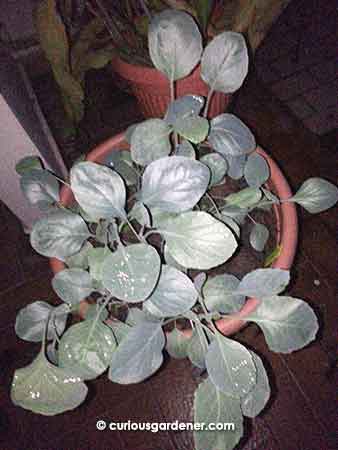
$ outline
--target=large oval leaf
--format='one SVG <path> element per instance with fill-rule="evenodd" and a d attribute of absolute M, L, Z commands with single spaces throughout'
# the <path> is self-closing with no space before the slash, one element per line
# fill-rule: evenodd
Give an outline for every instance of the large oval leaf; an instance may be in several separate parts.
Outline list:
<path fill-rule="evenodd" d="M 256 146 L 255 138 L 249 128 L 238 118 L 232 114 L 224 113 L 212 119 L 211 122 L 210 133 L 208 137 L 208 140 L 212 147 L 218 152 L 224 155 L 238 156 L 250 153 L 255 150 Z"/>
<path fill-rule="evenodd" d="M 237 180 L 243 177 L 244 173 L 245 163 L 246 165 L 247 156 L 246 154 L 237 156 L 229 155 L 231 154 L 226 154 L 225 157 L 227 161 L 228 165 L 228 170 L 227 175 L 231 178 Z"/>
<path fill-rule="evenodd" d="M 249 156 L 245 165 L 244 172 L 244 176 L 246 181 L 249 186 L 254 187 L 259 187 L 263 185 L 268 179 L 270 175 L 269 167 L 264 157 L 263 157 L 257 153 L 254 153 Z"/>
<path fill-rule="evenodd" d="M 289 271 L 275 268 L 271 269 L 268 268 L 264 269 L 257 269 L 245 275 L 239 284 L 235 292 L 240 295 L 251 296 L 260 299 L 264 297 L 277 294 L 284 291 L 290 280 L 290 275 Z"/>
<path fill-rule="evenodd" d="M 41 301 L 37 301 L 28 305 L 20 310 L 16 317 L 15 330 L 16 333 L 21 339 L 32 342 L 38 342 L 43 339 L 45 327 L 50 313 L 56 309 L 48 303 Z M 47 340 L 53 340 L 57 332 L 59 336 L 64 332 L 68 314 L 65 310 L 65 314 L 57 314 L 49 324 L 47 336 Z"/>
<path fill-rule="evenodd" d="M 228 165 L 226 159 L 218 153 L 209 153 L 200 158 L 200 162 L 204 164 L 210 169 L 211 175 L 210 186 L 218 185 L 223 179 L 227 171 Z"/>
<path fill-rule="evenodd" d="M 107 167 L 91 162 L 80 162 L 71 169 L 70 178 L 72 190 L 76 199 L 85 212 L 90 216 L 97 219 L 105 218 L 110 219 L 113 217 L 119 217 L 124 219 L 126 215 L 124 208 L 126 200 L 126 191 L 124 183 L 121 177 L 115 172 Z"/>
<path fill-rule="evenodd" d="M 172 317 L 183 313 L 191 308 L 196 302 L 198 295 L 193 283 L 188 276 L 173 267 L 163 265 L 161 274 L 157 286 L 149 298 L 144 302 L 143 306 L 148 312 L 157 317 Z"/>
<path fill-rule="evenodd" d="M 39 253 L 48 257 L 55 257 L 64 261 L 68 257 L 78 252 L 81 248 L 84 242 L 90 235 L 86 224 L 80 216 L 67 211 L 56 211 L 38 220 L 33 226 L 30 236 L 30 241 L 33 248 Z"/>
<path fill-rule="evenodd" d="M 242 84 L 248 72 L 248 53 L 244 37 L 238 33 L 230 31 L 226 31 L 215 37 L 207 46 L 204 51 L 201 62 L 201 78 L 209 85 L 212 90 L 220 91 L 226 93 L 231 93 L 237 90 Z"/>
<path fill-rule="evenodd" d="M 215 340 L 210 345 L 206 357 L 206 367 L 211 380 L 216 387 L 226 394 L 236 397 L 242 397 L 248 394 L 256 383 L 256 369 L 252 358 L 249 351 L 241 344 L 233 340 L 227 338 L 222 335 L 217 335 Z"/>
<path fill-rule="evenodd" d="M 199 62 L 202 52 L 202 39 L 197 26 L 191 16 L 181 11 L 169 9 L 155 16 L 149 25 L 148 40 L 149 53 L 154 66 L 163 73 L 170 80 L 176 80 L 187 76 Z"/>
<path fill-rule="evenodd" d="M 338 201 L 338 188 L 333 184 L 324 179 L 318 178 L 310 178 L 305 181 L 297 192 L 290 200 L 295 202 L 305 208 L 308 212 L 313 213 L 318 213 L 330 208 Z"/>
<path fill-rule="evenodd" d="M 95 322 L 95 319 L 89 319 L 71 326 L 62 337 L 60 342 L 58 351 L 60 367 L 65 368 L 85 380 L 94 379 L 105 371 L 108 367 L 116 347 L 116 342 L 113 333 L 110 328 L 100 321 Z"/>
<path fill-rule="evenodd" d="M 245 318 L 247 320 L 252 321 L 258 324 L 263 331 L 265 338 L 270 349 L 275 352 L 289 353 L 304 347 L 314 339 L 318 329 L 318 321 L 313 311 L 306 302 L 300 299 L 282 296 L 272 296 L 263 298 L 255 311 Z"/>
<path fill-rule="evenodd" d="M 257 382 L 253 389 L 246 396 L 241 398 L 241 409 L 244 415 L 248 417 L 254 418 L 262 411 L 270 397 L 270 389 L 268 377 L 261 359 L 255 352 L 249 351 L 252 357 L 256 368 Z"/>
<path fill-rule="evenodd" d="M 50 416 L 62 413 L 66 411 L 74 409 L 82 403 L 86 397 L 88 389 L 79 377 L 75 376 L 72 372 L 55 366 L 50 363 L 41 352 L 36 359 L 29 365 L 23 368 L 16 370 L 14 376 L 11 388 L 11 399 L 14 404 L 39 414 Z"/>
<path fill-rule="evenodd" d="M 187 158 L 179 156 L 173 156 L 160 159 L 154 162 L 147 167 L 143 175 L 142 180 L 141 201 L 150 207 L 157 207 L 165 211 L 172 212 L 181 212 L 192 208 L 200 199 L 207 189 L 209 183 L 210 175 L 209 169 L 203 164 L 197 161 Z"/>
<path fill-rule="evenodd" d="M 229 194 L 225 199 L 227 206 L 237 206 L 242 209 L 251 207 L 260 201 L 262 197 L 262 192 L 257 188 L 253 187 L 249 187 L 232 194 Z"/>
<path fill-rule="evenodd" d="M 169 251 L 176 261 L 185 267 L 206 270 L 219 265 L 228 260 L 237 248 L 237 243 L 235 237 L 228 227 L 207 213 L 194 211 L 184 213 L 177 217 L 169 221 L 165 228 L 161 232 L 165 239 Z"/>
<path fill-rule="evenodd" d="M 187 344 L 187 355 L 192 364 L 197 367 L 201 369 L 205 369 L 205 358 L 208 348 L 208 341 L 204 331 L 200 323 L 197 322 L 196 324 L 191 338 Z"/>
<path fill-rule="evenodd" d="M 160 274 L 160 269 L 161 265 L 160 258 L 155 248 L 149 245 L 140 243 L 124 247 L 120 246 L 116 252 L 108 254 L 105 258 L 102 265 L 102 283 L 110 292 L 114 296 L 124 301 L 137 303 L 144 300 L 151 294 L 154 289 Z"/>
<path fill-rule="evenodd" d="M 43 208 L 54 203 L 59 201 L 59 183 L 55 176 L 50 173 L 46 170 L 40 169 L 32 169 L 23 174 L 20 180 L 21 190 L 29 202 L 33 205 Z"/>
<path fill-rule="evenodd" d="M 158 159 L 169 155 L 171 148 L 169 137 L 171 129 L 166 122 L 160 119 L 150 119 L 138 125 L 133 132 L 131 139 L 131 155 L 133 160 L 140 165 L 145 166 Z"/>
<path fill-rule="evenodd" d="M 252 228 L 249 237 L 249 241 L 251 246 L 257 251 L 263 251 L 267 241 L 268 241 L 269 236 L 269 232 L 268 228 L 264 225 L 257 223 L 255 223 Z"/>
<path fill-rule="evenodd" d="M 66 269 L 61 271 L 56 274 L 52 280 L 52 286 L 54 290 L 61 299 L 65 302 L 73 306 L 81 301 L 91 294 L 93 290 L 92 279 L 88 272 L 81 269 L 76 268 L 72 269 Z"/>
<path fill-rule="evenodd" d="M 242 307 L 245 302 L 245 296 L 236 294 L 235 291 L 239 284 L 239 280 L 234 275 L 228 274 L 218 275 L 211 278 L 208 278 L 203 288 L 203 293 L 206 306 L 209 311 L 215 311 L 223 313 L 233 313 L 238 311 Z"/>
<path fill-rule="evenodd" d="M 209 122 L 207 119 L 197 116 L 192 116 L 194 117 L 189 117 L 176 122 L 174 127 L 174 131 L 178 133 L 181 136 L 195 144 L 199 144 L 206 139 L 209 129 Z"/>
<path fill-rule="evenodd" d="M 204 423 L 207 427 L 210 423 L 213 427 L 217 424 L 234 424 L 234 429 L 217 430 L 211 431 L 202 430 L 194 432 L 194 439 L 196 450 L 233 450 L 236 445 L 239 441 L 243 433 L 243 418 L 240 406 L 240 401 L 236 398 L 228 396 L 214 386 L 208 377 L 200 384 L 195 392 L 194 405 L 194 419 L 195 423 Z"/>
<path fill-rule="evenodd" d="M 161 366 L 163 359 L 162 350 L 165 344 L 165 337 L 161 327 L 161 323 L 152 322 L 142 323 L 133 327 L 123 339 L 114 353 L 111 362 L 109 372 L 109 380 L 122 384 L 137 383 L 147 378 L 155 372 Z"/>

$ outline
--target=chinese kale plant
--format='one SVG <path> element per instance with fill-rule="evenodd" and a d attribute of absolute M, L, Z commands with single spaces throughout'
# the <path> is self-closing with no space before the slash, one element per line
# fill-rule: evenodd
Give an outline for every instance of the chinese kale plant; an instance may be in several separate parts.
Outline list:
<path fill-rule="evenodd" d="M 217 319 L 235 317 L 249 296 L 259 299 L 258 307 L 245 319 L 260 326 L 271 351 L 287 353 L 300 349 L 314 339 L 318 326 L 316 317 L 310 307 L 302 300 L 282 294 L 289 282 L 289 271 L 270 268 L 252 270 L 240 279 L 228 273 L 211 277 L 205 272 L 226 262 L 236 251 L 240 237 L 240 225 L 254 208 L 266 208 L 282 201 L 264 186 L 269 177 L 269 168 L 264 158 L 257 152 L 254 136 L 240 120 L 231 114 L 224 113 L 209 122 L 206 118 L 209 101 L 214 91 L 233 92 L 240 87 L 247 73 L 248 58 L 244 37 L 233 32 L 225 32 L 211 41 L 203 52 L 200 33 L 194 21 L 187 13 L 167 10 L 155 17 L 149 28 L 149 49 L 154 65 L 169 78 L 173 99 L 164 118 L 149 119 L 132 127 L 125 133 L 131 152 L 114 149 L 104 165 L 86 161 L 77 163 L 71 170 L 69 181 L 61 181 L 70 187 L 77 202 L 71 205 L 60 204 L 59 179 L 41 166 L 35 158 L 26 158 L 18 165 L 23 191 L 29 202 L 47 211 L 47 215 L 34 224 L 30 237 L 33 248 L 40 254 L 62 260 L 67 267 L 53 277 L 52 286 L 64 303 L 56 307 L 38 300 L 19 311 L 15 326 L 17 336 L 29 341 L 42 341 L 41 351 L 31 364 L 15 371 L 11 393 L 12 402 L 26 409 L 45 415 L 55 415 L 75 408 L 83 402 L 87 394 L 86 380 L 93 379 L 107 371 L 111 381 L 123 384 L 140 382 L 155 373 L 162 363 L 164 347 L 174 358 L 188 357 L 195 366 L 206 370 L 207 376 L 200 384 L 195 395 L 194 409 L 196 422 L 235 422 L 235 432 L 195 432 L 196 450 L 233 449 L 242 435 L 243 416 L 254 417 L 263 409 L 270 395 L 269 382 L 262 362 L 258 355 L 218 331 Z M 304 182 L 296 194 L 286 201 L 298 203 L 312 214 L 334 206 L 338 198 L 338 188 L 321 178 L 311 178 Z M 176 99 L 174 93 L 175 81 L 188 75 L 201 60 L 202 77 L 210 87 L 208 98 L 191 95 Z M 235 179 L 243 178 L 249 186 L 222 198 L 212 197 L 212 186 L 223 183 L 226 174 Z M 264 225 L 253 222 L 250 239 L 255 250 L 263 250 L 269 231 Z M 83 320 L 72 325 L 65 331 L 68 315 L 78 311 L 80 302 L 91 294 L 92 300 Z M 177 327 L 181 320 L 191 324 L 191 334 Z M 201 156 L 201 143 L 207 144 L 208 151 Z"/>

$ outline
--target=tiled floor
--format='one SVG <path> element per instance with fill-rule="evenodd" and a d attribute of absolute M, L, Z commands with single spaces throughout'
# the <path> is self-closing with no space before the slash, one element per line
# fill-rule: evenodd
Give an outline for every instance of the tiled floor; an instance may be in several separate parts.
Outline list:
<path fill-rule="evenodd" d="M 338 91 L 337 74 L 338 65 L 336 56 L 338 32 L 338 13 L 336 0 L 293 0 L 273 27 L 256 54 L 255 60 L 258 76 L 271 90 L 304 124 L 308 128 L 316 134 L 322 135 L 338 127 L 337 95 Z"/>
<path fill-rule="evenodd" d="M 190 364 L 186 361 L 168 360 L 158 374 L 139 385 L 120 386 L 112 383 L 104 376 L 89 383 L 89 400 L 76 410 L 56 417 L 42 417 L 13 406 L 9 398 L 10 385 L 14 370 L 27 364 L 38 350 L 36 345 L 23 342 L 16 338 L 13 327 L 17 311 L 25 305 L 37 299 L 55 302 L 56 298 L 50 286 L 51 274 L 46 260 L 33 252 L 17 221 L 2 205 L 0 211 L 0 245 L 2 253 L 0 272 L 0 325 L 2 338 L 0 342 L 1 377 L 0 416 L 0 448 L 4 450 L 184 450 L 194 450 L 190 433 L 178 432 L 143 433 L 139 432 L 123 433 L 95 430 L 97 419 L 109 421 L 169 421 L 178 419 L 185 421 L 190 420 L 194 387 L 199 381 L 193 374 Z M 301 225 L 298 257 L 292 270 L 293 280 L 289 293 L 308 300 L 320 318 L 321 330 L 316 342 L 304 350 L 291 355 L 279 355 L 268 352 L 263 337 L 254 326 L 239 334 L 239 339 L 246 342 L 260 353 L 269 371 L 272 385 L 272 398 L 263 414 L 252 423 L 248 421 L 246 435 L 238 448 L 247 450 L 333 450 L 337 448 L 337 415 L 334 401 L 336 386 L 336 316 L 337 208 L 319 216 L 300 213 Z M 236 100 L 235 112 L 252 127 L 260 144 L 272 154 L 287 174 L 292 187 L 296 188 L 305 178 L 316 175 L 336 182 L 335 148 L 328 135 L 325 146 L 294 117 L 257 80 L 253 73 Z M 131 100 L 122 95 L 115 105 L 115 114 L 118 121 L 118 112 Z M 134 103 L 129 104 L 129 118 L 137 112 Z M 317 287 L 314 280 L 321 281 Z"/>

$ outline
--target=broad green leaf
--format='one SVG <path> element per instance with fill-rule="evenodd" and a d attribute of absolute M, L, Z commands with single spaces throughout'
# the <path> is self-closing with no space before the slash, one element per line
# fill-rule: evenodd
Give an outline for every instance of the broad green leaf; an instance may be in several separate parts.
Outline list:
<path fill-rule="evenodd" d="M 203 288 L 203 294 L 206 307 L 210 311 L 215 311 L 223 313 L 233 313 L 238 311 L 245 304 L 245 296 L 234 293 L 239 284 L 239 280 L 234 275 L 228 274 L 218 275 L 211 278 L 209 277 Z"/>
<path fill-rule="evenodd" d="M 195 276 L 193 280 L 195 288 L 198 292 L 199 293 L 201 293 L 207 279 L 207 275 L 204 272 L 200 272 L 199 274 Z"/>
<path fill-rule="evenodd" d="M 116 342 L 118 346 L 121 342 L 128 334 L 132 328 L 132 327 L 127 324 L 116 319 L 112 320 L 109 320 L 107 324 L 109 326 L 113 333 L 115 339 L 115 343 Z"/>
<path fill-rule="evenodd" d="M 132 162 L 130 151 L 120 150 L 114 150 L 104 159 L 104 164 L 112 168 L 122 177 L 125 182 L 127 186 L 136 185 L 138 178 L 138 174 L 133 166 L 133 160 Z"/>
<path fill-rule="evenodd" d="M 163 73 L 168 79 L 173 81 L 187 76 L 199 62 L 203 49 L 201 36 L 197 26 L 191 16 L 181 11 L 168 9 L 154 16 L 149 25 L 148 38 L 148 46 L 151 59 L 155 67 Z"/>
<path fill-rule="evenodd" d="M 102 268 L 106 257 L 111 253 L 108 247 L 103 247 L 105 248 L 100 247 L 102 248 L 94 248 L 90 250 L 88 255 L 89 269 L 90 274 L 92 279 L 93 279 L 100 283 L 102 282 Z"/>
<path fill-rule="evenodd" d="M 194 431 L 194 439 L 196 450 L 233 450 L 243 434 L 243 418 L 239 399 L 225 395 L 223 392 L 216 388 L 209 378 L 200 383 L 195 393 L 194 404 L 194 419 L 195 423 L 206 423 L 206 427 L 211 423 L 213 427 L 218 424 L 234 424 L 234 429 L 208 431 L 204 430 Z"/>
<path fill-rule="evenodd" d="M 143 306 L 148 312 L 156 317 L 173 317 L 181 314 L 193 307 L 197 300 L 198 294 L 192 282 L 188 276 L 173 267 L 166 265 L 162 265 L 162 271 L 157 286 L 151 295 L 143 304 Z"/>
<path fill-rule="evenodd" d="M 230 93 L 234 92 L 240 88 L 248 72 L 248 53 L 244 37 L 238 33 L 230 31 L 226 31 L 213 38 L 204 51 L 201 62 L 201 77 L 209 86 L 214 91 L 220 91 L 226 93 Z"/>
<path fill-rule="evenodd" d="M 193 211 L 184 213 L 168 222 L 167 226 L 161 232 L 166 242 L 168 250 L 176 261 L 185 267 L 206 270 L 221 264 L 228 260 L 237 248 L 237 243 L 235 238 L 229 228 L 221 222 L 204 212 Z"/>
<path fill-rule="evenodd" d="M 243 224 L 248 213 L 248 209 L 244 208 L 240 208 L 239 206 L 233 205 L 228 205 L 230 206 L 225 206 L 221 208 L 220 209 L 221 216 L 221 220 L 224 220 L 226 224 L 226 219 L 229 218 L 233 219 L 236 223 L 241 224 Z"/>
<path fill-rule="evenodd" d="M 195 117 L 190 117 L 177 121 L 174 126 L 174 130 L 181 136 L 195 144 L 199 144 L 200 142 L 204 141 L 207 136 L 209 129 L 209 122 L 207 119 L 197 116 L 193 116 Z"/>
<path fill-rule="evenodd" d="M 220 334 L 216 334 L 216 339 L 211 342 L 206 355 L 206 366 L 210 379 L 215 386 L 224 393 L 233 397 L 245 397 L 252 389 L 256 383 L 256 369 L 252 358 L 249 351 L 243 345 Z"/>
<path fill-rule="evenodd" d="M 190 142 L 186 140 L 183 140 L 177 147 L 175 152 L 175 156 L 181 156 L 192 159 L 196 160 L 196 153 L 194 148 Z"/>
<path fill-rule="evenodd" d="M 263 251 L 269 237 L 269 231 L 266 226 L 258 223 L 255 223 L 252 228 L 250 233 L 249 240 L 252 247 L 257 251 Z"/>
<path fill-rule="evenodd" d="M 307 303 L 300 299 L 283 296 L 272 296 L 263 298 L 255 311 L 246 317 L 246 320 L 254 322 L 259 325 L 263 332 L 267 343 L 270 349 L 275 352 L 288 353 L 301 349 L 311 342 L 315 337 L 318 330 L 318 321 L 313 311 Z"/>
<path fill-rule="evenodd" d="M 318 178 L 308 178 L 301 186 L 297 192 L 289 201 L 295 202 L 305 208 L 309 212 L 313 214 L 321 212 L 330 208 L 335 205 L 338 200 L 338 188 L 333 184 L 329 182 L 324 179 Z"/>
<path fill-rule="evenodd" d="M 40 158 L 36 156 L 28 156 L 18 160 L 20 161 L 16 164 L 15 169 L 18 174 L 22 176 L 23 175 L 30 172 L 32 170 L 42 170 L 43 168 Z"/>
<path fill-rule="evenodd" d="M 171 129 L 166 122 L 160 119 L 149 119 L 137 125 L 137 126 L 133 132 L 131 138 L 131 157 L 136 163 L 142 166 L 146 166 L 158 159 L 169 155 L 171 148 L 169 136 L 171 132 Z"/>
<path fill-rule="evenodd" d="M 270 175 L 270 170 L 268 165 L 264 157 L 263 157 L 257 153 L 251 153 L 248 157 L 244 170 L 244 176 L 246 181 L 249 186 L 254 187 L 259 187 L 263 185 L 268 179 Z"/>
<path fill-rule="evenodd" d="M 168 250 L 166 243 L 164 246 L 163 254 L 166 264 L 177 269 L 182 272 L 187 273 L 187 268 L 186 268 L 178 263 L 172 256 Z"/>
<path fill-rule="evenodd" d="M 32 169 L 21 176 L 20 182 L 21 190 L 30 204 L 43 208 L 54 203 L 59 201 L 59 183 L 55 176 L 43 169 Z"/>
<path fill-rule="evenodd" d="M 204 164 L 210 169 L 211 174 L 210 187 L 219 184 L 224 178 L 227 172 L 228 165 L 226 159 L 217 153 L 210 153 L 205 155 L 199 160 Z"/>
<path fill-rule="evenodd" d="M 169 104 L 166 114 L 164 118 L 165 122 L 170 125 L 176 127 L 179 121 L 183 121 L 188 118 L 195 117 L 199 114 L 204 105 L 204 97 L 197 95 L 186 95 L 178 98 Z"/>
<path fill-rule="evenodd" d="M 134 326 L 139 324 L 142 322 L 148 321 L 150 320 L 154 321 L 153 317 L 149 316 L 146 311 L 139 309 L 136 305 L 136 307 L 129 308 L 127 317 L 125 321 L 129 326 Z"/>
<path fill-rule="evenodd" d="M 226 224 L 233 232 L 237 237 L 238 238 L 240 238 L 240 228 L 238 224 L 232 218 L 227 216 L 223 214 L 221 214 L 220 220 Z"/>
<path fill-rule="evenodd" d="M 244 170 L 247 158 L 247 155 L 243 155 L 235 156 L 229 154 L 225 154 L 227 155 L 224 155 L 227 161 L 228 165 L 228 170 L 227 175 L 231 178 L 237 180 L 238 180 L 243 177 L 244 173 Z"/>
<path fill-rule="evenodd" d="M 30 304 L 20 310 L 16 317 L 15 330 L 17 336 L 24 340 L 32 342 L 38 342 L 43 339 L 45 327 L 49 316 L 56 308 L 43 301 L 37 301 Z M 47 340 L 51 340 L 55 338 L 56 333 L 60 336 L 63 332 L 65 328 L 68 315 L 67 311 L 62 314 L 55 315 L 49 323 L 47 336 Z"/>
<path fill-rule="evenodd" d="M 270 387 L 268 377 L 261 359 L 256 353 L 250 351 L 252 358 L 256 368 L 257 383 L 251 391 L 245 397 L 241 398 L 241 409 L 244 416 L 254 418 L 262 411 L 270 397 Z"/>
<path fill-rule="evenodd" d="M 116 347 L 116 342 L 113 334 L 110 328 L 104 324 L 100 320 L 88 319 L 84 321 L 71 326 L 62 337 L 60 342 L 58 351 L 59 357 L 59 366 L 67 369 L 76 375 L 86 380 L 94 379 L 105 371 L 108 367 Z"/>
<path fill-rule="evenodd" d="M 152 293 L 159 278 L 161 265 L 160 258 L 155 248 L 149 245 L 140 243 L 124 247 L 120 246 L 116 252 L 107 254 L 102 266 L 102 282 L 105 288 L 109 290 L 111 294 L 121 300 L 133 303 L 136 303 L 145 300 Z"/>
<path fill-rule="evenodd" d="M 132 328 L 119 345 L 112 358 L 109 371 L 109 379 L 114 382 L 125 384 L 136 383 L 144 380 L 154 373 L 161 366 L 163 359 L 162 351 L 165 344 L 165 337 L 161 327 L 161 323 L 151 322 L 146 323 L 142 323 Z"/>
<path fill-rule="evenodd" d="M 56 211 L 40 219 L 34 223 L 30 237 L 30 242 L 33 248 L 39 253 L 48 257 L 55 257 L 64 261 L 67 257 L 71 256 L 80 251 L 84 242 L 87 240 L 90 235 L 86 224 L 80 216 L 67 211 Z"/>
<path fill-rule="evenodd" d="M 205 358 L 208 348 L 209 344 L 207 338 L 203 329 L 199 322 L 195 323 L 195 327 L 191 338 L 187 344 L 187 355 L 192 364 L 197 367 L 201 369 L 205 369 Z"/>
<path fill-rule="evenodd" d="M 151 226 L 151 217 L 149 212 L 147 208 L 140 202 L 136 202 L 133 206 L 131 210 L 128 215 L 130 218 L 135 220 L 141 225 L 150 228 Z"/>
<path fill-rule="evenodd" d="M 125 219 L 126 215 L 124 208 L 126 200 L 126 190 L 122 178 L 115 172 L 107 167 L 91 162 L 81 162 L 72 168 L 70 174 L 71 187 L 77 201 L 87 214 L 95 218 L 99 219 L 103 218 L 110 219 L 114 217 Z"/>
<path fill-rule="evenodd" d="M 65 262 L 69 269 L 70 268 L 76 268 L 87 269 L 89 265 L 88 258 L 88 254 L 91 249 L 93 249 L 93 245 L 89 242 L 87 240 L 79 252 L 67 258 L 66 258 Z"/>
<path fill-rule="evenodd" d="M 229 155 L 233 157 L 238 157 L 242 155 L 250 153 L 255 150 L 256 146 L 255 138 L 250 130 L 240 119 L 233 115 L 228 113 L 224 113 L 212 119 L 211 124 L 210 133 L 208 137 L 208 140 L 212 147 L 218 152 L 226 156 Z"/>
<path fill-rule="evenodd" d="M 52 286 L 54 290 L 61 299 L 69 305 L 74 306 L 78 303 L 83 300 L 92 293 L 93 289 L 92 279 L 88 272 L 84 270 L 76 268 L 71 269 L 65 269 L 57 273 L 52 280 Z"/>
<path fill-rule="evenodd" d="M 155 228 L 161 229 L 165 227 L 168 222 L 169 221 L 173 218 L 177 217 L 178 215 L 179 214 L 167 212 L 157 207 L 152 207 L 150 210 L 152 221 L 152 226 Z"/>
<path fill-rule="evenodd" d="M 139 124 L 137 123 L 130 125 L 127 129 L 124 134 L 125 139 L 129 144 L 131 143 L 131 139 L 132 135 L 136 128 Z"/>
<path fill-rule="evenodd" d="M 185 334 L 180 331 L 175 327 L 171 332 L 166 334 L 166 349 L 170 356 L 177 359 L 182 359 L 187 357 L 187 346 L 189 342 L 190 338 L 186 337 Z"/>
<path fill-rule="evenodd" d="M 191 209 L 200 199 L 207 189 L 209 183 L 210 175 L 209 169 L 203 163 L 179 156 L 174 156 L 159 159 L 150 164 L 146 169 L 142 178 L 142 188 L 139 200 L 151 208 L 155 207 L 168 212 L 182 212 Z"/>
<path fill-rule="evenodd" d="M 227 206 L 237 206 L 241 208 L 241 209 L 248 208 L 254 205 L 260 201 L 262 194 L 259 188 L 249 187 L 235 193 L 228 195 L 225 199 Z"/>
<path fill-rule="evenodd" d="M 55 366 L 48 361 L 41 352 L 34 361 L 29 365 L 15 371 L 11 388 L 11 399 L 14 404 L 23 408 L 42 415 L 50 416 L 58 414 L 74 409 L 82 403 L 86 397 L 88 389 L 79 377 L 75 376 L 72 372 Z"/>
<path fill-rule="evenodd" d="M 257 269 L 245 275 L 239 284 L 236 290 L 237 294 L 253 297 L 260 299 L 267 296 L 278 294 L 284 290 L 289 283 L 290 279 L 290 274 L 288 270 L 277 269 L 266 268 L 268 269 Z"/>

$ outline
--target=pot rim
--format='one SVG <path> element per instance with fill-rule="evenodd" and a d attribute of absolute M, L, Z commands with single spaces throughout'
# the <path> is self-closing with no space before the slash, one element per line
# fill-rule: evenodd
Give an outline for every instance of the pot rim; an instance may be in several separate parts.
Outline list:
<path fill-rule="evenodd" d="M 280 254 L 270 267 L 288 270 L 291 268 L 296 252 L 298 237 L 298 223 L 297 212 L 295 204 L 291 202 L 285 202 L 278 205 L 274 205 L 274 210 L 276 221 L 277 242 L 281 249 Z M 259 300 L 254 298 L 248 298 L 241 310 L 230 319 L 224 318 L 220 319 L 215 322 L 217 329 L 224 335 L 230 335 L 235 333 L 241 329 L 247 322 L 243 318 L 253 312 L 259 304 Z M 287 181 L 275 161 L 261 148 L 257 147 L 256 152 L 265 158 L 270 168 L 270 177 L 267 186 L 273 189 L 281 200 L 286 200 L 292 196 L 292 191 Z M 124 133 L 120 133 L 106 140 L 90 151 L 85 160 L 100 163 L 107 154 L 113 151 L 128 150 L 129 146 L 124 137 Z M 60 203 L 66 206 L 74 201 L 74 197 L 70 188 L 64 185 L 61 189 L 60 194 Z M 50 258 L 50 265 L 54 275 L 66 267 L 65 263 L 55 258 Z M 189 337 L 192 333 L 192 329 L 180 330 Z M 87 306 L 86 300 L 83 300 L 83 314 Z"/>

